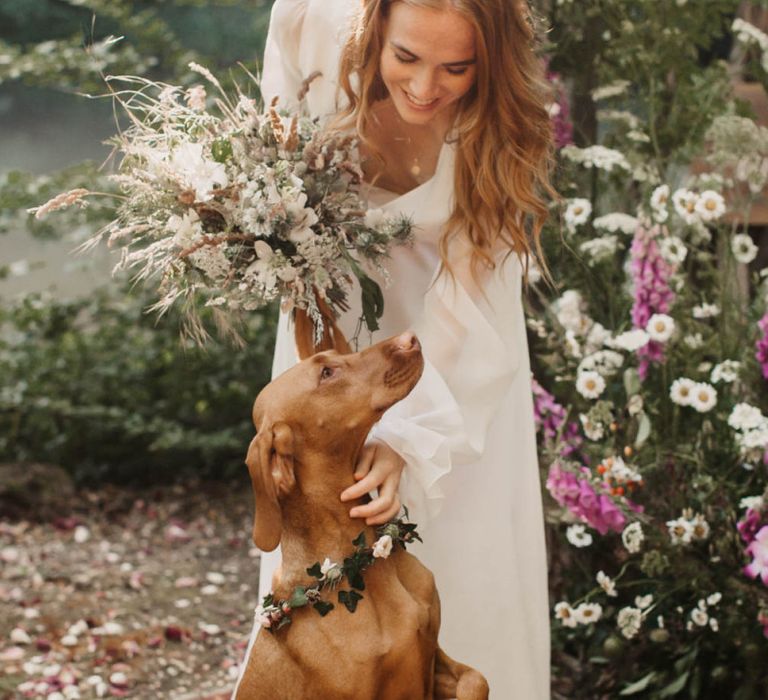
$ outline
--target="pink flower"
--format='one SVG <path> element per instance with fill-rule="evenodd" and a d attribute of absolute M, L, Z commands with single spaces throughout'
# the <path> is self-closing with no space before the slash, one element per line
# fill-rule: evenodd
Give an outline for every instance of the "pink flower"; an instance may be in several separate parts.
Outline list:
<path fill-rule="evenodd" d="M 760 530 L 762 522 L 762 517 L 760 511 L 750 508 L 742 519 L 737 524 L 737 529 L 742 539 L 746 544 L 750 544 L 754 541 L 756 533 Z"/>
<path fill-rule="evenodd" d="M 570 116 L 570 107 L 567 93 L 559 73 L 548 71 L 547 76 L 553 88 L 555 96 L 555 101 L 551 108 L 551 115 L 556 147 L 558 149 L 573 143 L 573 126 Z"/>
<path fill-rule="evenodd" d="M 648 229 L 641 225 L 636 230 L 631 249 L 631 273 L 634 289 L 634 302 L 631 313 L 634 327 L 645 329 L 651 317 L 656 313 L 668 314 L 676 296 L 668 284 L 675 268 L 664 260 L 661 254 L 657 239 L 662 234 L 662 228 L 657 225 Z M 645 378 L 650 364 L 664 362 L 664 345 L 655 341 L 651 341 L 637 351 L 640 362 L 638 370 L 641 378 Z"/>
<path fill-rule="evenodd" d="M 577 451 L 582 443 L 577 422 L 571 421 L 563 425 L 566 419 L 566 410 L 556 401 L 554 396 L 541 386 L 535 379 L 531 378 L 534 403 L 534 415 L 537 432 L 541 433 L 545 442 L 552 443 L 560 436 L 562 441 L 562 447 L 559 454 L 563 457 L 568 457 Z"/>
<path fill-rule="evenodd" d="M 767 312 L 758 323 L 758 326 L 762 333 L 762 335 L 756 343 L 756 354 L 755 356 L 761 366 L 763 378 L 768 380 L 768 314 Z"/>
<path fill-rule="evenodd" d="M 768 526 L 764 526 L 759 530 L 754 539 L 746 549 L 746 553 L 753 557 L 753 561 L 748 565 L 743 570 L 746 575 L 753 579 L 759 576 L 764 584 L 768 586 Z"/>

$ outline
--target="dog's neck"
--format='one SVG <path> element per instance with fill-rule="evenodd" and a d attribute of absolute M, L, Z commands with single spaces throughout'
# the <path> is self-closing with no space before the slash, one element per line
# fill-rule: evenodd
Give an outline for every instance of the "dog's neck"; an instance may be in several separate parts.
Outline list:
<path fill-rule="evenodd" d="M 349 457 L 342 461 L 315 457 L 312 471 L 297 469 L 297 485 L 295 490 L 281 501 L 283 527 L 281 540 L 283 584 L 296 585 L 307 580 L 306 568 L 327 558 L 336 563 L 340 563 L 354 551 L 353 540 L 365 529 L 369 546 L 374 536 L 374 527 L 366 525 L 365 519 L 351 518 L 349 513 L 352 508 L 368 501 L 367 496 L 355 500 L 343 502 L 339 499 L 342 491 L 355 483 L 353 475 L 355 459 Z"/>

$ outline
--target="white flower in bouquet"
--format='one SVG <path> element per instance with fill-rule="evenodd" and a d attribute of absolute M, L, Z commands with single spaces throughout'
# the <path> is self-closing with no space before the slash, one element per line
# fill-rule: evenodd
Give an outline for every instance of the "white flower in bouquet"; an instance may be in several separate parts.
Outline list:
<path fill-rule="evenodd" d="M 694 530 L 692 523 L 686 517 L 681 517 L 674 520 L 667 521 L 666 523 L 671 542 L 674 545 L 688 544 L 693 540 Z"/>
<path fill-rule="evenodd" d="M 755 43 L 764 51 L 768 51 L 768 36 L 755 26 L 740 18 L 735 18 L 731 27 L 738 42 L 746 44 Z"/>
<path fill-rule="evenodd" d="M 716 592 L 707 597 L 706 601 L 708 605 L 712 606 L 716 606 L 722 599 L 722 595 L 720 592 Z"/>
<path fill-rule="evenodd" d="M 570 329 L 566 331 L 563 344 L 566 356 L 567 355 L 574 358 L 581 358 L 583 354 L 581 345 L 574 331 Z"/>
<path fill-rule="evenodd" d="M 385 559 L 389 557 L 392 551 L 393 545 L 393 541 L 391 535 L 383 535 L 373 544 L 373 556 L 376 558 L 383 558 Z"/>
<path fill-rule="evenodd" d="M 704 346 L 704 342 L 703 335 L 698 332 L 693 334 L 689 334 L 684 337 L 683 341 L 688 348 L 692 349 L 698 349 Z"/>
<path fill-rule="evenodd" d="M 632 554 L 639 552 L 645 537 L 640 522 L 633 522 L 626 526 L 622 532 L 621 536 L 622 542 L 627 551 Z"/>
<path fill-rule="evenodd" d="M 710 378 L 713 384 L 721 382 L 728 383 L 734 383 L 738 378 L 739 371 L 741 367 L 741 363 L 733 360 L 726 360 L 718 364 L 713 369 Z"/>
<path fill-rule="evenodd" d="M 625 607 L 618 612 L 617 619 L 617 627 L 625 638 L 630 639 L 634 637 L 639 633 L 643 620 L 642 611 L 634 607 Z"/>
<path fill-rule="evenodd" d="M 587 532 L 585 526 L 582 524 L 573 524 L 566 529 L 566 539 L 574 546 L 578 548 L 581 548 L 589 546 L 593 543 L 593 538 L 591 534 Z"/>
<path fill-rule="evenodd" d="M 698 194 L 686 188 L 680 188 L 673 193 L 672 198 L 672 202 L 676 212 L 683 219 L 686 224 L 691 225 L 697 223 L 700 219 L 698 212 L 696 210 L 696 206 L 698 199 Z"/>
<path fill-rule="evenodd" d="M 654 189 L 650 199 L 650 205 L 653 211 L 653 217 L 657 223 L 664 223 L 668 217 L 668 211 L 667 207 L 670 195 L 670 187 L 666 184 L 662 184 Z"/>
<path fill-rule="evenodd" d="M 697 383 L 688 378 L 683 377 L 675 380 L 670 387 L 670 397 L 673 403 L 682 406 L 690 406 L 692 403 L 694 391 Z"/>
<path fill-rule="evenodd" d="M 673 335 L 675 328 L 675 323 L 673 318 L 665 314 L 653 314 L 650 318 L 645 329 L 652 340 L 661 343 L 666 343 Z"/>
<path fill-rule="evenodd" d="M 765 424 L 766 420 L 759 408 L 743 402 L 734 406 L 728 419 L 728 425 L 736 430 L 744 431 L 755 429 Z"/>
<path fill-rule="evenodd" d="M 604 378 L 598 373 L 594 371 L 580 372 L 576 382 L 576 389 L 584 398 L 591 399 L 596 399 L 604 392 L 606 385 Z"/>
<path fill-rule="evenodd" d="M 710 526 L 702 514 L 698 513 L 690 520 L 693 531 L 693 538 L 697 540 L 703 540 L 708 538 L 710 533 Z"/>
<path fill-rule="evenodd" d="M 702 627 L 707 625 L 709 618 L 708 613 L 700 608 L 698 607 L 693 609 L 690 613 L 690 617 L 692 622 L 696 625 Z"/>
<path fill-rule="evenodd" d="M 216 189 L 224 189 L 230 182 L 224 165 L 204 156 L 202 143 L 187 142 L 179 145 L 171 153 L 169 165 L 170 169 L 180 177 L 183 185 L 192 189 L 195 193 L 196 200 L 200 202 L 206 202 L 214 198 Z"/>
<path fill-rule="evenodd" d="M 748 264 L 752 262 L 756 257 L 759 251 L 758 247 L 754 243 L 748 234 L 741 233 L 733 236 L 731 243 L 731 249 L 734 256 L 739 263 Z"/>
<path fill-rule="evenodd" d="M 675 266 L 681 265 L 687 257 L 688 250 L 682 240 L 677 236 L 671 235 L 661 238 L 659 243 L 659 247 L 662 258 L 669 264 Z"/>
<path fill-rule="evenodd" d="M 581 603 L 574 611 L 574 615 L 578 623 L 584 625 L 594 623 L 600 620 L 602 613 L 602 605 L 595 603 Z"/>
<path fill-rule="evenodd" d="M 741 498 L 739 506 L 743 509 L 750 509 L 759 510 L 763 508 L 764 500 L 762 494 L 757 496 L 752 496 Z"/>
<path fill-rule="evenodd" d="M 693 307 L 692 314 L 694 318 L 699 320 L 716 317 L 720 314 L 720 308 L 715 304 L 705 302 L 705 303 L 700 304 Z"/>
<path fill-rule="evenodd" d="M 592 322 L 590 318 L 583 312 L 584 304 L 581 294 L 575 290 L 567 290 L 554 302 L 553 307 L 557 320 L 566 330 L 570 330 L 580 335 L 586 332 Z"/>
<path fill-rule="evenodd" d="M 590 264 L 595 264 L 607 260 L 612 259 L 619 247 L 617 237 L 613 235 L 600 236 L 584 242 L 579 246 L 579 250 L 587 256 Z"/>
<path fill-rule="evenodd" d="M 206 107 L 206 100 L 207 94 L 204 86 L 199 84 L 193 86 L 186 91 L 185 98 L 187 105 L 192 109 L 198 111 L 203 111 Z"/>
<path fill-rule="evenodd" d="M 642 329 L 635 329 L 626 331 L 612 339 L 609 345 L 616 348 L 630 352 L 634 352 L 643 347 L 650 341 L 650 337 L 646 331 Z"/>
<path fill-rule="evenodd" d="M 583 358 L 577 369 L 579 373 L 587 371 L 596 371 L 604 377 L 610 377 L 615 375 L 622 366 L 624 362 L 624 356 L 617 352 L 612 350 L 599 350 Z"/>
<path fill-rule="evenodd" d="M 562 601 L 555 605 L 555 615 L 556 619 L 560 620 L 564 627 L 575 628 L 578 624 L 578 619 L 576 618 L 574 610 L 569 603 Z"/>
<path fill-rule="evenodd" d="M 768 420 L 759 427 L 745 431 L 737 436 L 737 442 L 741 452 L 742 456 L 751 461 L 758 461 L 768 449 Z"/>
<path fill-rule="evenodd" d="M 643 596 L 636 596 L 634 600 L 635 606 L 641 610 L 644 610 L 650 606 L 653 602 L 654 598 L 652 594 L 647 594 Z"/>
<path fill-rule="evenodd" d="M 588 199 L 580 198 L 576 198 L 569 201 L 565 214 L 565 221 L 569 232 L 574 233 L 578 227 L 588 221 L 592 211 L 592 207 L 591 203 Z"/>
<path fill-rule="evenodd" d="M 579 416 L 583 431 L 585 435 L 589 440 L 598 441 L 602 439 L 606 433 L 602 423 L 593 423 L 590 419 L 588 415 L 582 413 Z"/>
<path fill-rule="evenodd" d="M 601 324 L 595 321 L 590 327 L 585 339 L 585 352 L 590 354 L 595 352 L 608 343 L 611 338 L 611 333 Z"/>
<path fill-rule="evenodd" d="M 616 168 L 620 168 L 627 171 L 631 171 L 631 165 L 624 155 L 619 151 L 599 145 L 595 145 L 584 148 L 580 148 L 573 145 L 568 145 L 561 149 L 562 156 L 573 162 L 580 164 L 586 167 L 592 167 L 603 170 L 607 172 L 611 172 Z"/>
<path fill-rule="evenodd" d="M 596 580 L 605 593 L 610 597 L 616 597 L 618 594 L 616 590 L 615 582 L 601 570 L 596 574 Z"/>
<path fill-rule="evenodd" d="M 710 617 L 709 621 L 709 625 L 712 631 L 716 632 L 719 631 L 719 624 L 717 619 L 713 617 Z"/>
<path fill-rule="evenodd" d="M 619 456 L 614 456 L 609 459 L 605 460 L 604 463 L 610 465 L 604 475 L 605 478 L 610 478 L 620 484 L 628 482 L 640 482 L 642 478 L 641 474 L 635 469 L 626 464 L 623 458 Z"/>
<path fill-rule="evenodd" d="M 599 217 L 594 220 L 594 226 L 598 229 L 606 230 L 612 233 L 621 232 L 628 235 L 633 234 L 639 225 L 639 220 L 635 217 L 624 213 L 614 212 Z"/>
<path fill-rule="evenodd" d="M 598 101 L 625 94 L 631 83 L 626 80 L 617 80 L 613 82 L 593 89 L 591 94 L 593 101 L 597 102 Z"/>
<path fill-rule="evenodd" d="M 719 193 L 713 190 L 707 190 L 700 193 L 695 205 L 695 210 L 702 221 L 707 222 L 717 221 L 725 212 L 725 201 Z"/>
<path fill-rule="evenodd" d="M 701 382 L 696 383 L 691 394 L 691 406 L 698 412 L 703 413 L 711 411 L 717 405 L 717 391 L 709 384 Z"/>

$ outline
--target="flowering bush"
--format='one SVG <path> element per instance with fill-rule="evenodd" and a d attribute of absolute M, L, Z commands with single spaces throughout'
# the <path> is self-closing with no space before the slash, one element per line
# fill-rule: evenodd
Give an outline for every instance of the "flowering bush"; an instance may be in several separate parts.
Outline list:
<path fill-rule="evenodd" d="M 758 250 L 748 226 L 751 207 L 768 180 L 768 131 L 741 113 L 729 94 L 724 63 L 672 47 L 684 37 L 707 50 L 729 25 L 737 3 L 718 1 L 685 8 L 686 3 L 559 1 L 547 8 L 554 29 L 550 67 L 571 90 L 573 119 L 576 142 L 560 149 L 559 191 L 565 195 L 560 217 L 555 214 L 544 239 L 557 288 L 534 287 L 529 324 L 534 361 L 534 395 L 544 481 L 552 499 L 548 508 L 554 564 L 551 574 L 556 691 L 567 697 L 591 698 L 641 694 L 645 697 L 763 697 L 768 688 L 768 666 L 756 662 L 768 654 L 768 317 L 768 271 L 754 269 Z M 737 36 L 768 51 L 768 40 L 740 20 L 733 26 Z"/>

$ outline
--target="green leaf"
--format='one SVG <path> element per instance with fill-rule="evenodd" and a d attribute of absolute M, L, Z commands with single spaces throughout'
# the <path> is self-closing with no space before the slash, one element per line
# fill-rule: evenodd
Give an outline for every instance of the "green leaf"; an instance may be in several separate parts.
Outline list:
<path fill-rule="evenodd" d="M 383 294 L 379 285 L 369 277 L 366 276 L 359 279 L 361 291 L 362 310 L 366 325 L 369 331 L 375 331 L 379 329 L 378 320 L 382 316 L 384 308 L 384 301 Z"/>
<path fill-rule="evenodd" d="M 319 600 L 313 603 L 314 609 L 323 617 L 336 607 L 331 603 L 323 600 Z"/>
<path fill-rule="evenodd" d="M 307 574 L 318 579 L 322 578 L 323 575 L 321 571 L 321 566 L 319 562 L 317 562 L 310 567 L 306 569 Z"/>
<path fill-rule="evenodd" d="M 647 414 L 643 412 L 639 417 L 638 432 L 635 441 L 635 447 L 640 448 L 647 440 L 651 432 L 651 423 Z"/>
<path fill-rule="evenodd" d="M 641 384 L 638 371 L 634 368 L 628 368 L 624 373 L 623 378 L 625 390 L 628 397 L 630 397 L 640 392 Z"/>
<path fill-rule="evenodd" d="M 345 606 L 351 613 L 355 612 L 359 601 L 364 597 L 360 594 L 353 590 L 347 591 L 341 590 L 338 594 L 339 602 Z"/>
<path fill-rule="evenodd" d="M 304 606 L 308 604 L 309 600 L 306 595 L 305 587 L 296 587 L 293 592 L 293 593 L 288 602 L 291 608 L 296 608 Z"/>
<path fill-rule="evenodd" d="M 671 697 L 682 691 L 687 683 L 690 671 L 686 671 L 674 681 L 661 690 L 658 698 L 664 698 Z"/>
<path fill-rule="evenodd" d="M 656 671 L 651 671 L 651 672 L 639 680 L 624 688 L 619 694 L 621 696 L 629 696 L 641 692 L 647 688 L 651 682 L 656 676 Z"/>

